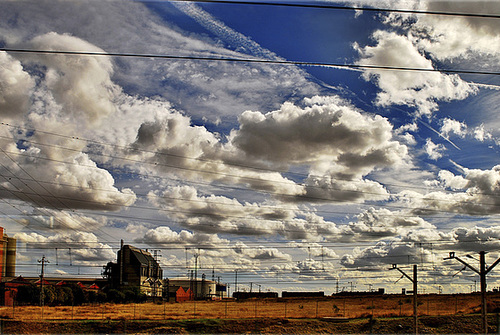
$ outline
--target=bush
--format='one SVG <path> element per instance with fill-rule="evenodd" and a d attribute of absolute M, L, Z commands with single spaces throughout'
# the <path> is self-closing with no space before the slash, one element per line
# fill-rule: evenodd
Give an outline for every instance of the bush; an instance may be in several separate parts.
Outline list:
<path fill-rule="evenodd" d="M 125 301 L 125 294 L 122 292 L 118 290 L 114 289 L 110 289 L 107 293 L 107 301 L 117 303 L 121 303 Z"/>
<path fill-rule="evenodd" d="M 38 304 L 40 300 L 40 288 L 32 284 L 28 284 L 26 285 L 22 285 L 17 288 L 16 302 L 21 305 L 30 304 Z"/>

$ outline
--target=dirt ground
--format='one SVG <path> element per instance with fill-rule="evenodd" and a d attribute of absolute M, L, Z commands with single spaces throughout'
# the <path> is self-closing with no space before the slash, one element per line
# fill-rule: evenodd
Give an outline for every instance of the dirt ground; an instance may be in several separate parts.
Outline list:
<path fill-rule="evenodd" d="M 2 327 L 2 333 L 17 334 L 128 334 L 263 334 L 366 334 L 370 333 L 381 334 L 406 334 L 413 333 L 413 319 L 408 317 L 372 319 L 368 318 L 352 319 L 333 318 L 303 319 L 268 318 L 246 319 L 206 319 L 153 321 L 141 320 L 117 320 L 87 321 L 83 320 L 73 321 L 31 321 L 25 322 L 9 320 L 3 320 Z M 480 333 L 480 315 L 458 315 L 457 316 L 419 317 L 419 334 L 467 334 Z M 497 333 L 497 323 L 495 315 L 490 315 L 489 320 L 489 333 Z"/>

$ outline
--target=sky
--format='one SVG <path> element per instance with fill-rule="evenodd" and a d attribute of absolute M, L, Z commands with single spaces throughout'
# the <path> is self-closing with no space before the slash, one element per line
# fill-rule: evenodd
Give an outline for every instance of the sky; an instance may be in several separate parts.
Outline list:
<path fill-rule="evenodd" d="M 470 292 L 479 288 L 479 277 L 456 260 L 444 259 L 452 252 L 477 268 L 479 251 L 486 251 L 487 265 L 500 258 L 500 119 L 497 114 L 500 103 L 500 3 L 495 1 L 352 1 L 270 2 L 266 4 L 204 3 L 184 1 L 0 0 L 0 225 L 18 241 L 16 274 L 37 277 L 43 255 L 50 262 L 45 266 L 46 276 L 100 277 L 105 263 L 115 260 L 121 241 L 153 252 L 169 278 L 182 277 L 193 271 L 229 284 L 232 293 L 238 280 L 238 290 L 289 291 L 365 291 L 381 288 L 395 294 L 413 284 L 392 268 L 394 264 L 410 274 L 415 263 L 418 267 L 421 293 Z M 447 15 L 327 8 L 327 6 L 408 10 L 470 14 Z M 499 267 L 488 274 L 488 289 L 500 286 Z"/>

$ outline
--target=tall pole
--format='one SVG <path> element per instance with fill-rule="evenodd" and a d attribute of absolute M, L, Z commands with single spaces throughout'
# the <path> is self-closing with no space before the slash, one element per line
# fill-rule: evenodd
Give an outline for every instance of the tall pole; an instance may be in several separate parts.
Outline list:
<path fill-rule="evenodd" d="M 418 292 L 417 279 L 417 267 L 416 263 L 413 267 L 413 306 L 414 322 L 414 326 L 415 334 L 418 334 L 418 309 L 417 296 Z"/>
<path fill-rule="evenodd" d="M 45 263 L 49 263 L 49 261 L 45 259 L 45 256 L 43 255 L 41 260 L 38 260 L 39 263 L 41 263 L 40 285 L 40 305 L 42 308 L 42 317 L 43 319 L 43 315 L 44 297 L 43 291 L 44 273 L 44 269 Z"/>
<path fill-rule="evenodd" d="M 238 290 L 238 271 L 236 268 L 235 273 L 235 286 L 234 291 L 237 292 Z"/>
<path fill-rule="evenodd" d="M 195 269 L 194 280 L 195 284 L 194 289 L 194 295 L 196 301 L 198 294 L 198 281 L 197 276 L 198 258 L 199 254 L 197 252 L 195 255 Z"/>
<path fill-rule="evenodd" d="M 487 320 L 487 311 L 486 292 L 487 288 L 486 281 L 486 272 L 485 257 L 485 253 L 484 251 L 480 251 L 480 277 L 481 299 L 481 308 L 482 324 L 483 334 L 487 334 L 488 329 Z"/>
<path fill-rule="evenodd" d="M 124 259 L 124 255 L 123 251 L 124 243 L 123 239 L 121 239 L 120 246 L 120 255 L 119 274 L 119 287 L 121 288 L 123 285 L 123 275 Z"/>
<path fill-rule="evenodd" d="M 413 267 L 413 278 L 408 275 L 395 264 L 393 264 L 391 270 L 395 269 L 399 271 L 403 276 L 410 280 L 413 284 L 413 307 L 414 329 L 414 333 L 418 335 L 418 302 L 417 298 L 418 286 L 417 269 L 417 267 L 416 263 Z"/>
<path fill-rule="evenodd" d="M 494 267 L 500 263 L 500 257 L 492 264 L 488 267 L 486 267 L 485 256 L 485 251 L 480 251 L 480 266 L 479 270 L 472 266 L 455 255 L 455 252 L 450 252 L 448 257 L 444 260 L 451 259 L 455 259 L 470 269 L 477 273 L 480 277 L 481 299 L 481 307 L 482 329 L 482 333 L 486 335 L 488 330 L 487 317 L 487 306 L 486 295 L 487 291 L 486 276 Z"/>

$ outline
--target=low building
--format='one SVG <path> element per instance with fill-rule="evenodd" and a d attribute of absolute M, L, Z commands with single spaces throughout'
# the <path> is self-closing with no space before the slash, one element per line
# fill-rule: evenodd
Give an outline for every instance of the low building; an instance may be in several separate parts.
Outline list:
<path fill-rule="evenodd" d="M 201 278 L 193 278 L 185 277 L 164 279 L 164 291 L 163 295 L 165 299 L 171 302 L 180 302 L 188 300 L 213 300 L 225 298 L 227 297 L 226 285 L 212 280 L 206 280 L 204 276 Z"/>
<path fill-rule="evenodd" d="M 129 245 L 123 245 L 123 240 L 121 246 L 117 254 L 117 263 L 110 262 L 106 265 L 104 274 L 108 279 L 110 287 L 118 289 L 124 289 L 128 287 L 139 287 L 140 291 L 150 297 L 162 297 L 163 289 L 163 271 L 155 258 L 147 250 L 143 250 Z"/>
<path fill-rule="evenodd" d="M 34 285 L 40 287 L 41 285 L 41 277 L 27 277 L 19 276 L 14 278 L 11 278 L 0 283 L 0 291 L 4 291 L 4 295 L 0 295 L 0 305 L 5 306 L 12 306 L 16 300 L 16 297 L 19 287 L 25 285 Z M 70 285 L 76 285 L 84 291 L 92 291 L 96 293 L 107 284 L 106 280 L 98 278 L 73 278 L 69 277 L 65 278 L 59 277 L 43 277 L 43 286 L 51 286 L 62 287 Z"/>

